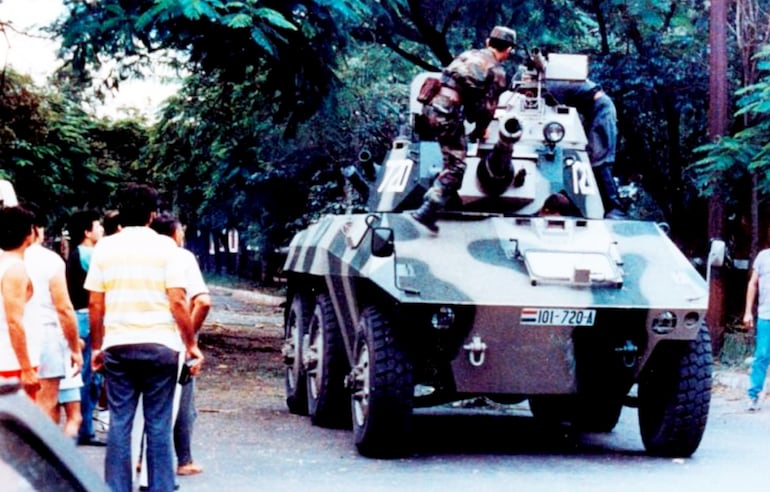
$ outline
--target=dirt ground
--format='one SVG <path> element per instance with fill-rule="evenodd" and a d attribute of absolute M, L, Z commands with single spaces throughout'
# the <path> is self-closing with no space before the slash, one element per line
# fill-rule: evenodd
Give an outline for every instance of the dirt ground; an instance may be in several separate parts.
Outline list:
<path fill-rule="evenodd" d="M 283 333 L 283 298 L 250 291 L 229 289 L 221 287 L 211 287 L 213 307 L 200 334 L 199 342 L 206 358 L 204 368 L 198 380 L 196 401 L 199 412 L 233 412 L 251 407 L 269 407 L 283 403 L 284 395 L 282 364 L 280 352 Z"/>

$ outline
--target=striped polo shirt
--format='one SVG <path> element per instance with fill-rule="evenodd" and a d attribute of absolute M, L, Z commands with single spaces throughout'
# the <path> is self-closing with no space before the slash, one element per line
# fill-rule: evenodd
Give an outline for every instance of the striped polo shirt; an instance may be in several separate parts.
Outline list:
<path fill-rule="evenodd" d="M 158 343 L 180 352 L 184 347 L 171 311 L 166 288 L 185 288 L 186 276 L 176 243 L 169 237 L 158 234 L 148 227 L 125 227 L 119 233 L 102 238 L 94 248 L 90 266 L 84 285 L 87 290 L 105 293 L 104 337 L 102 349 L 120 345 Z"/>

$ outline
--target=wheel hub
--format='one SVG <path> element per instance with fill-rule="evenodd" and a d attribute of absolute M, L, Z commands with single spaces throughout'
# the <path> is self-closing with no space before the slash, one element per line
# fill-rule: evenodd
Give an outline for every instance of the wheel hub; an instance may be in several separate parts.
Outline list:
<path fill-rule="evenodd" d="M 354 419 L 357 425 L 362 426 L 366 421 L 369 411 L 369 401 L 371 388 L 370 375 L 370 360 L 368 347 L 363 345 L 358 356 L 356 364 L 352 371 L 352 383 L 351 392 L 353 404 Z"/>

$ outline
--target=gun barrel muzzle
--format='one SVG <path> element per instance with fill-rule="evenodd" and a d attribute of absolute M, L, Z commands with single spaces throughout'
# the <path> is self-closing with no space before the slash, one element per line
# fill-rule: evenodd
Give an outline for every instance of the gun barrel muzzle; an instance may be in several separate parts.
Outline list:
<path fill-rule="evenodd" d="M 521 124 L 517 117 L 511 116 L 500 121 L 499 133 L 501 141 L 511 144 L 516 142 L 521 139 L 523 132 Z"/>

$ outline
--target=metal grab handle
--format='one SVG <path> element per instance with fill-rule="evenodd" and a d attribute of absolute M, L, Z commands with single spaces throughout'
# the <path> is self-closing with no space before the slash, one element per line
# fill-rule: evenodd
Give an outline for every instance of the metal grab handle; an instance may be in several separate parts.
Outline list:
<path fill-rule="evenodd" d="M 464 345 L 463 349 L 468 351 L 469 363 L 475 367 L 479 367 L 483 365 L 485 361 L 485 353 L 487 349 L 487 344 L 483 342 L 479 336 L 474 336 L 470 343 Z"/>

